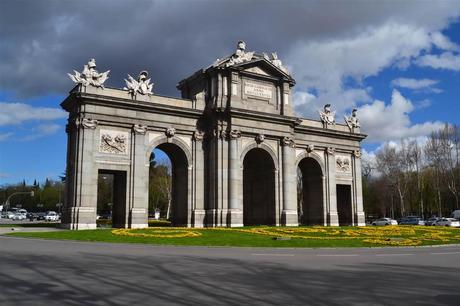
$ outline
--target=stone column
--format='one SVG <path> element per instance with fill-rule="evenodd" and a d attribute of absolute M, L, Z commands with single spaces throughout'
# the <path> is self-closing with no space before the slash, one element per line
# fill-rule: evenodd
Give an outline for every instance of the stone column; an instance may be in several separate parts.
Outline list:
<path fill-rule="evenodd" d="M 295 144 L 293 140 L 289 137 L 284 137 L 282 141 L 283 149 L 282 161 L 283 197 L 283 206 L 282 217 L 281 224 L 287 226 L 298 226 L 297 197 L 297 190 L 295 156 Z"/>
<path fill-rule="evenodd" d="M 194 144 L 194 176 L 194 205 L 192 213 L 192 227 L 203 227 L 205 222 L 205 218 L 206 212 L 204 208 L 204 182 L 205 178 L 204 173 L 204 156 L 203 143 L 204 133 L 199 130 L 195 131 L 193 136 Z"/>
<path fill-rule="evenodd" d="M 239 198 L 239 193 L 242 192 L 241 184 L 241 180 L 239 168 L 238 145 L 238 140 L 241 136 L 240 131 L 232 130 L 228 136 L 229 147 L 228 172 L 229 172 L 228 189 L 229 204 L 227 216 L 227 226 L 234 227 L 239 227 L 243 226 L 243 216 L 240 204 L 238 200 Z"/>
<path fill-rule="evenodd" d="M 132 152 L 131 179 L 132 181 L 131 186 L 132 190 L 130 202 L 129 215 L 128 223 L 130 228 L 144 228 L 148 227 L 148 199 L 149 187 L 148 189 L 149 181 L 149 164 L 146 164 L 145 139 L 145 135 L 147 130 L 146 126 L 136 124 L 133 126 L 132 133 Z"/>
<path fill-rule="evenodd" d="M 361 151 L 357 149 L 354 153 L 354 171 L 353 175 L 354 175 L 354 191 L 355 196 L 354 197 L 355 203 L 353 203 L 354 210 L 355 216 L 354 214 L 355 225 L 361 226 L 365 226 L 365 215 L 363 205 L 362 187 L 361 166 Z"/>
<path fill-rule="evenodd" d="M 97 168 L 94 164 L 92 152 L 98 151 L 94 146 L 96 130 L 99 121 L 88 118 L 77 118 L 75 124 L 75 130 L 72 131 L 73 135 L 70 137 L 74 151 L 69 158 L 72 158 L 71 165 L 72 169 L 68 169 L 72 176 L 65 184 L 68 184 L 67 189 L 71 193 L 67 196 L 69 200 L 68 205 L 64 212 L 62 227 L 74 230 L 89 229 L 96 229 L 97 191 L 97 181 L 98 177 Z"/>
<path fill-rule="evenodd" d="M 339 224 L 337 208 L 337 201 L 336 188 L 337 190 L 336 181 L 336 170 L 335 149 L 333 148 L 329 148 L 326 150 L 327 170 L 327 181 L 328 199 L 323 199 L 327 205 L 327 224 L 330 226 L 338 226 Z"/>

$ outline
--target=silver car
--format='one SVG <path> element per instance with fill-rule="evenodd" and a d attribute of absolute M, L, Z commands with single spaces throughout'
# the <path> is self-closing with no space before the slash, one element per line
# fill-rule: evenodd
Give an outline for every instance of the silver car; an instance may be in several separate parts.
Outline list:
<path fill-rule="evenodd" d="M 437 226 L 441 226 L 456 227 L 460 227 L 460 221 L 456 219 L 452 218 L 441 218 L 435 222 L 434 225 Z"/>
<path fill-rule="evenodd" d="M 396 220 L 389 218 L 381 218 L 372 222 L 371 225 L 376 226 L 396 225 L 398 225 L 398 222 Z"/>

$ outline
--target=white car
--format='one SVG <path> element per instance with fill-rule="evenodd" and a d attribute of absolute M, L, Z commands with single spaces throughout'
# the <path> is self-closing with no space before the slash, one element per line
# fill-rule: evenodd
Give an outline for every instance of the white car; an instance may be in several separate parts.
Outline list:
<path fill-rule="evenodd" d="M 15 213 L 11 211 L 7 211 L 5 214 L 5 218 L 10 219 L 12 219 L 14 217 Z"/>
<path fill-rule="evenodd" d="M 47 221 L 57 221 L 59 220 L 59 216 L 56 212 L 52 211 L 48 211 L 44 217 L 44 220 Z"/>
<path fill-rule="evenodd" d="M 460 221 L 456 219 L 452 218 L 441 218 L 437 220 L 433 225 L 438 226 L 445 226 L 456 227 L 460 227 Z"/>
<path fill-rule="evenodd" d="M 16 213 L 9 219 L 16 220 L 22 220 L 26 219 L 26 215 L 25 217 L 24 215 L 20 213 Z"/>
<path fill-rule="evenodd" d="M 398 225 L 398 222 L 396 220 L 389 218 L 381 218 L 372 222 L 371 225 L 376 226 L 396 225 Z"/>

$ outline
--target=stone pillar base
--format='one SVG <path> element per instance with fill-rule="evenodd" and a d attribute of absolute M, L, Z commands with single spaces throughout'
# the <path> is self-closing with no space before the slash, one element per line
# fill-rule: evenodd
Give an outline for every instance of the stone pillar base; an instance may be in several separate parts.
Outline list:
<path fill-rule="evenodd" d="M 297 211 L 293 210 L 283 210 L 281 218 L 281 225 L 284 226 L 298 226 L 298 215 Z"/>
<path fill-rule="evenodd" d="M 59 227 L 64 229 L 75 230 L 92 230 L 97 228 L 97 227 L 96 223 L 61 223 Z"/>
<path fill-rule="evenodd" d="M 96 224 L 96 209 L 93 207 L 88 207 L 80 206 L 78 207 L 72 207 L 68 208 L 63 211 L 62 222 L 61 227 L 64 228 L 74 230 L 79 230 L 96 229 L 97 225 Z"/>
<path fill-rule="evenodd" d="M 196 228 L 200 228 L 204 227 L 205 224 L 206 212 L 205 210 L 199 210 L 195 209 L 192 213 L 192 226 Z"/>
<path fill-rule="evenodd" d="M 357 212 L 354 217 L 355 217 L 355 225 L 360 226 L 366 226 L 365 220 L 365 216 L 364 212 Z"/>
<path fill-rule="evenodd" d="M 147 209 L 143 208 L 132 208 L 130 214 L 129 221 L 128 219 L 129 228 L 144 228 L 148 227 L 148 214 Z"/>
<path fill-rule="evenodd" d="M 227 226 L 230 227 L 243 227 L 243 214 L 241 210 L 239 209 L 229 209 L 227 212 Z"/>
<path fill-rule="evenodd" d="M 338 212 L 331 212 L 327 214 L 327 224 L 330 226 L 339 226 Z"/>
<path fill-rule="evenodd" d="M 217 210 L 215 209 L 207 209 L 205 212 L 205 225 L 208 227 L 212 227 L 216 226 Z"/>

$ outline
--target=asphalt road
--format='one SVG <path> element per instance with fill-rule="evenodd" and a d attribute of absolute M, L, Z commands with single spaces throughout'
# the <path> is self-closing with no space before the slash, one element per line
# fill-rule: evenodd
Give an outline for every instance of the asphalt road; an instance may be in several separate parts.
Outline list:
<path fill-rule="evenodd" d="M 0 305 L 231 305 L 236 304 L 243 305 L 460 305 L 460 246 L 412 248 L 341 249 L 299 249 L 172 247 L 144 245 L 75 242 L 17 238 L 0 236 Z"/>

